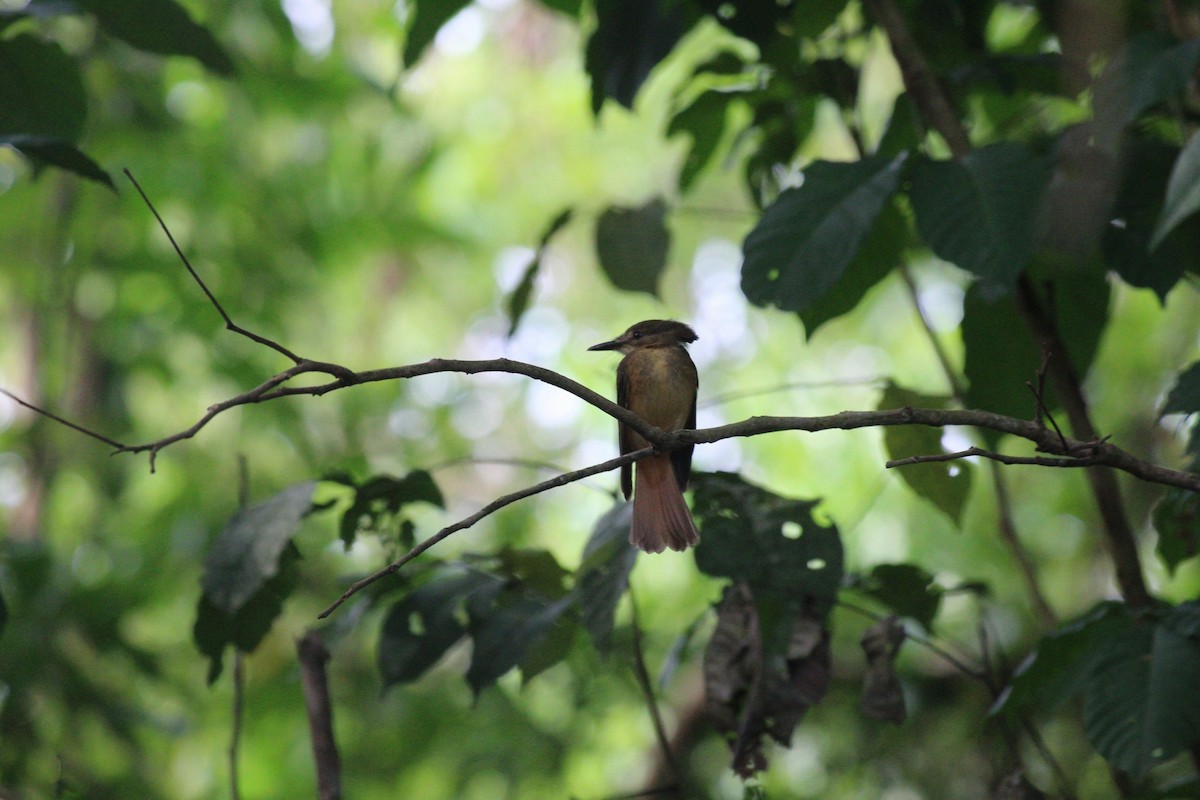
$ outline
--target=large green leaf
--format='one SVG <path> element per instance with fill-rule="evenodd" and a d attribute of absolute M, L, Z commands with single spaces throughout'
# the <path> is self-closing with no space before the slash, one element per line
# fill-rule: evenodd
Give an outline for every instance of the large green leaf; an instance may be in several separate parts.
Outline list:
<path fill-rule="evenodd" d="M 742 289 L 747 298 L 758 306 L 774 305 L 784 310 L 801 311 L 819 302 L 839 282 L 897 187 L 906 159 L 906 153 L 893 158 L 875 157 L 851 163 L 817 162 L 806 168 L 802 186 L 782 192 L 747 237 L 743 246 Z"/>
<path fill-rule="evenodd" d="M 596 251 L 602 269 L 616 287 L 628 291 L 640 291 L 657 296 L 659 279 L 665 269 L 670 243 L 670 234 L 665 224 L 666 204 L 661 198 L 654 198 L 644 206 L 633 208 L 611 206 L 603 212 L 596 223 Z"/>
<path fill-rule="evenodd" d="M 1162 414 L 1175 413 L 1191 414 L 1200 412 L 1200 361 L 1196 361 L 1178 375 L 1163 405 Z"/>
<path fill-rule="evenodd" d="M 466 627 L 460 620 L 468 600 L 478 593 L 497 592 L 503 585 L 503 578 L 479 570 L 447 570 L 394 604 L 384 619 L 378 647 L 378 665 L 385 688 L 415 680 L 436 663 L 448 649 L 465 635 Z"/>
<path fill-rule="evenodd" d="M 1105 227 L 1101 243 L 1105 264 L 1130 285 L 1152 289 L 1162 301 L 1187 270 L 1200 271 L 1200 218 L 1193 216 L 1180 219 L 1152 245 L 1156 226 L 1163 213 L 1163 189 L 1180 154 L 1176 147 L 1146 136 L 1129 135 L 1120 155 L 1123 165 L 1122 177 L 1111 213 L 1111 223 Z"/>
<path fill-rule="evenodd" d="M 213 72 L 229 76 L 236 71 L 231 57 L 209 30 L 192 20 L 185 8 L 172 0 L 76 0 L 80 7 L 93 14 L 105 32 L 141 50 L 166 55 L 180 55 L 193 57 Z"/>
<path fill-rule="evenodd" d="M 1016 309 L 1011 297 L 996 286 L 976 282 L 965 295 L 962 334 L 965 351 L 964 372 L 969 384 L 965 398 L 969 406 L 1021 418 L 1033 418 L 1036 400 L 1025 383 L 1036 383 L 1036 374 L 1041 363 L 1042 353 Z M 1087 273 L 1065 273 L 1045 281 L 1033 281 L 1035 297 L 1055 322 L 1060 336 L 1065 342 L 1066 353 L 1051 353 L 1052 358 L 1069 359 L 1073 369 L 1081 378 L 1087 375 L 1108 318 L 1110 287 L 1103 275 Z M 1057 403 L 1048 385 L 1046 403 L 1053 408 Z M 984 435 L 993 443 L 998 436 L 985 431 Z"/>
<path fill-rule="evenodd" d="M 75 173 L 80 176 L 103 184 L 115 191 L 116 187 L 108 173 L 101 168 L 97 163 L 75 146 L 64 141 L 22 136 L 0 136 L 0 144 L 8 144 L 36 164 L 42 166 L 55 166 Z"/>
<path fill-rule="evenodd" d="M 1128 125 L 1133 122 L 1144 112 L 1170 99 L 1180 96 L 1186 89 L 1200 55 L 1200 39 L 1192 39 L 1182 43 L 1165 33 L 1147 32 L 1131 37 L 1109 63 L 1096 81 L 1093 91 L 1093 104 L 1097 127 L 1097 140 L 1104 149 L 1114 149 L 1117 141 Z"/>
<path fill-rule="evenodd" d="M 758 601 L 771 597 L 785 597 L 824 613 L 835 601 L 843 572 L 843 550 L 837 527 L 819 525 L 811 514 L 818 501 L 790 500 L 746 482 L 733 473 L 693 474 L 694 512 L 700 523 L 702 542 L 695 550 L 696 566 L 706 574 L 745 581 Z"/>
<path fill-rule="evenodd" d="M 1120 603 L 1102 603 L 1087 616 L 1045 637 L 1032 657 L 1020 667 L 995 707 L 1008 712 L 1047 712 L 1081 692 L 1084 697 L 1084 729 L 1097 751 L 1115 767 L 1140 778 L 1152 767 L 1200 741 L 1200 694 L 1195 691 L 1196 676 L 1200 673 L 1200 604 L 1193 602 L 1149 612 L 1133 612 Z"/>
<path fill-rule="evenodd" d="M 1168 184 L 1165 202 L 1160 216 L 1155 226 L 1150 245 L 1151 249 L 1156 249 L 1173 229 L 1184 219 L 1194 214 L 1200 207 L 1200 134 L 1194 134 L 1180 153 L 1172 169 Z"/>
<path fill-rule="evenodd" d="M 538 650 L 555 632 L 555 627 L 567 624 L 561 618 L 575 603 L 574 595 L 566 595 L 554 601 L 519 586 L 511 586 L 494 593 L 478 593 L 468 600 L 469 629 L 473 642 L 472 659 L 465 678 L 476 695 L 514 667 L 520 665 L 527 678 L 549 666 L 545 651 Z M 565 649 L 551 650 L 561 657 Z M 532 658 L 532 666 L 526 666 L 526 658 Z"/>
<path fill-rule="evenodd" d="M 693 20 L 688 6 L 675 0 L 595 0 L 594 6 L 597 22 L 586 46 L 585 68 L 591 79 L 592 108 L 598 114 L 605 99 L 610 98 L 631 109 L 637 92 L 653 68 L 672 51 Z"/>
<path fill-rule="evenodd" d="M 970 490 L 972 475 L 969 463 L 961 460 L 952 462 L 936 462 L 913 464 L 898 468 L 899 475 L 917 494 L 930 501 L 956 523 L 960 521 Z M 888 426 L 884 430 L 884 442 L 891 460 L 897 460 L 919 455 L 933 455 L 943 453 L 941 429 L 922 426 Z M 945 408 L 948 404 L 948 398 L 930 396 L 904 389 L 889 383 L 881 396 L 878 407 L 882 409 L 908 407 Z"/>
<path fill-rule="evenodd" d="M 1033 247 L 1035 225 L 1043 194 L 1051 173 L 1049 160 L 1020 143 L 1006 142 L 975 150 L 962 159 L 939 161 L 923 158 L 914 162 L 911 198 L 919 232 L 936 255 L 983 279 L 1011 286 L 1029 261 Z"/>
<path fill-rule="evenodd" d="M 297 530 L 302 519 L 311 509 L 315 483 L 310 481 L 289 487 L 265 501 L 238 511 L 230 520 L 213 545 L 206 559 L 202 582 L 203 594 L 215 607 L 228 614 L 236 613 L 278 570 L 281 556 Z"/>
<path fill-rule="evenodd" d="M 1171 488 L 1155 506 L 1152 517 L 1154 527 L 1158 535 L 1157 552 L 1172 574 L 1179 564 L 1200 554 L 1200 496 L 1188 490 Z"/>
<path fill-rule="evenodd" d="M 875 226 L 838 280 L 821 299 L 799 312 L 806 338 L 811 338 L 822 325 L 851 311 L 858 306 L 872 288 L 884 280 L 900 262 L 908 236 L 908 225 L 894 204 L 888 204 L 880 215 Z"/>
<path fill-rule="evenodd" d="M 433 41 L 441 27 L 464 8 L 470 4 L 470 0 L 418 0 L 415 5 L 410 4 L 411 16 L 404 45 L 403 56 L 404 64 L 411 66 L 419 59 L 425 50 Z"/>
<path fill-rule="evenodd" d="M 86 115 L 86 96 L 81 76 L 75 61 L 55 43 L 43 41 L 29 34 L 20 34 L 0 41 L 0 137 L 28 137 L 29 141 L 45 140 L 76 143 L 82 134 Z"/>
<path fill-rule="evenodd" d="M 278 559 L 274 573 L 264 581 L 232 612 L 212 601 L 207 594 L 202 594 L 198 602 L 196 621 L 193 628 L 193 639 L 201 653 L 209 657 L 210 663 L 207 680 L 210 685 L 220 676 L 223 668 L 223 657 L 226 647 L 231 645 L 244 653 L 252 652 L 266 635 L 282 611 L 284 603 L 294 590 L 298 580 L 299 551 L 288 541 Z"/>
<path fill-rule="evenodd" d="M 637 557 L 637 550 L 628 543 L 632 510 L 630 503 L 621 503 L 616 505 L 598 520 L 585 546 L 583 560 L 577 572 L 576 589 L 583 624 L 591 636 L 598 651 L 605 652 L 610 648 L 616 608 L 628 585 L 628 578 Z"/>

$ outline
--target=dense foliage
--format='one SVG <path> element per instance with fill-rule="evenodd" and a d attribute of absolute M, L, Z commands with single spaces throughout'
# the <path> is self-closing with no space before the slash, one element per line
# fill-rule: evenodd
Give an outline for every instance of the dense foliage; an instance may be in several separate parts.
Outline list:
<path fill-rule="evenodd" d="M 1200 5 L 1190 0 L 1145 3 L 993 0 L 675 0 L 178 3 L 173 0 L 0 1 L 0 314 L 0 577 L 0 796 L 35 797 L 615 797 L 633 792 L 682 797 L 1200 797 L 1200 358 L 1200 135 Z M 762 416 L 805 418 L 711 437 L 697 446 L 690 501 L 703 543 L 689 554 L 638 555 L 612 472 L 555 480 L 615 454 L 615 422 L 570 381 L 547 377 L 526 361 L 609 395 L 612 360 L 585 348 L 654 316 L 686 319 L 699 331 L 700 429 Z"/>

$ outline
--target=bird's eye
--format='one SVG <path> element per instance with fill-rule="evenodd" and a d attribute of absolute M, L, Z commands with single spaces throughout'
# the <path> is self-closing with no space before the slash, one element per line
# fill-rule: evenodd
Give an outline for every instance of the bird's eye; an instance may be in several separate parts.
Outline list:
<path fill-rule="evenodd" d="M 636 331 L 632 333 L 632 338 L 636 340 L 641 338 L 642 334 L 640 331 Z"/>

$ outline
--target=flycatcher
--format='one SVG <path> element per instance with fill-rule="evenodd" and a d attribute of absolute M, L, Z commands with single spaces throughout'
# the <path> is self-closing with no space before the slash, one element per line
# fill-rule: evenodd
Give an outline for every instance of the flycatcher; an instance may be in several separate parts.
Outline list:
<path fill-rule="evenodd" d="M 625 355 L 617 370 L 617 403 L 665 432 L 695 427 L 698 374 L 685 346 L 699 337 L 688 325 L 673 320 L 647 320 L 634 325 L 618 338 L 592 346 L 589 350 L 615 350 Z M 621 485 L 626 500 L 633 494 L 633 507 L 630 543 L 648 553 L 660 553 L 666 548 L 682 551 L 698 543 L 699 536 L 682 494 L 688 483 L 693 447 L 687 446 L 665 453 L 651 455 L 637 462 L 636 483 L 632 480 L 633 465 L 624 465 L 621 470 Z M 622 423 L 618 429 L 621 454 L 651 446 L 644 438 Z"/>

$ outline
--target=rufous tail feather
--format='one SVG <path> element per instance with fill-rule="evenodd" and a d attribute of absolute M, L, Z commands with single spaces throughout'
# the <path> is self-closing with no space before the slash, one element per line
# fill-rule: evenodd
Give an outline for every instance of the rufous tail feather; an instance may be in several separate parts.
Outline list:
<path fill-rule="evenodd" d="M 677 551 L 682 551 L 699 543 L 699 536 L 676 479 L 669 454 L 648 456 L 636 464 L 630 543 L 648 553 L 659 553 L 668 548 Z"/>

